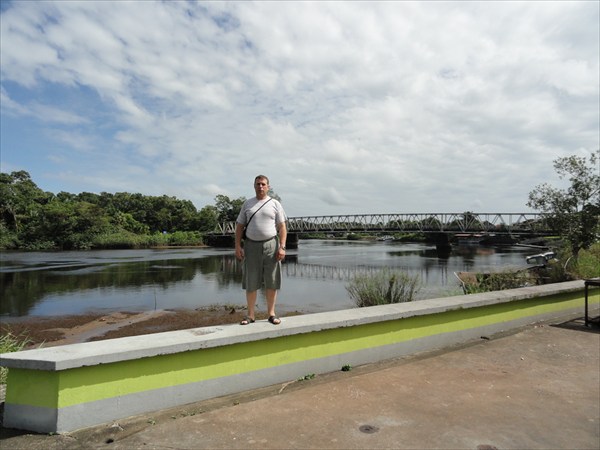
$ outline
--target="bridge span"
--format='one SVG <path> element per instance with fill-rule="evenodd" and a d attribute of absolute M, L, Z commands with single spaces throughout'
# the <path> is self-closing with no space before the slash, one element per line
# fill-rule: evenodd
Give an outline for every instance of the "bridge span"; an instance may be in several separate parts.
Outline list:
<path fill-rule="evenodd" d="M 305 216 L 288 218 L 288 233 L 328 233 L 332 234 L 347 233 L 357 233 L 409 232 L 454 234 L 461 233 L 485 233 L 531 235 L 548 235 L 552 232 L 545 219 L 545 215 L 538 213 L 405 213 Z M 213 235 L 233 235 L 235 231 L 235 221 L 219 224 Z"/>

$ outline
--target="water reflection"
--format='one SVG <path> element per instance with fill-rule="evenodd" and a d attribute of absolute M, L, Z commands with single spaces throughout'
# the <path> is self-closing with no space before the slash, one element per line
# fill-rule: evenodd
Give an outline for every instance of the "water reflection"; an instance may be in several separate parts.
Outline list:
<path fill-rule="evenodd" d="M 44 253 L 4 252 L 0 260 L 0 315 L 8 316 L 79 314 L 95 311 L 131 310 L 136 311 L 176 308 L 195 308 L 216 305 L 245 305 L 241 284 L 242 270 L 231 249 L 168 249 L 157 250 Z M 373 273 L 388 267 L 420 276 L 424 286 L 419 297 L 426 298 L 461 293 L 453 272 L 468 270 L 485 270 L 502 265 L 523 265 L 523 249 L 499 249 L 476 247 L 455 248 L 451 254 L 440 257 L 435 248 L 421 244 L 401 244 L 380 242 L 302 241 L 298 250 L 289 254 L 284 263 L 284 285 L 277 302 L 281 311 L 294 310 L 317 312 L 353 307 L 344 287 L 355 273 Z"/>
<path fill-rule="evenodd" d="M 111 297 L 119 298 L 119 290 L 123 297 L 130 297 L 149 287 L 163 293 L 179 289 L 184 285 L 189 284 L 197 277 L 208 277 L 216 289 L 227 289 L 234 285 L 241 285 L 241 266 L 232 255 L 222 255 L 200 258 L 172 259 L 132 262 L 89 264 L 77 264 L 71 261 L 67 265 L 61 264 L 34 265 L 39 270 L 5 271 L 0 272 L 0 294 L 2 299 L 0 314 L 21 316 L 30 314 L 37 303 L 44 299 L 55 298 L 73 293 L 80 293 L 82 297 L 92 295 L 94 291 L 102 291 L 107 294 L 107 300 Z M 112 307 L 112 305 L 102 302 L 99 308 Z"/>

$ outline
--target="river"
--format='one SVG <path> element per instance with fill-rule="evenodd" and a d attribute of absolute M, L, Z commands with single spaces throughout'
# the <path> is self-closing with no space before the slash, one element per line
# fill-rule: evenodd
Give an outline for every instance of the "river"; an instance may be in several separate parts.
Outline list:
<path fill-rule="evenodd" d="M 241 265 L 235 259 L 233 249 L 199 248 L 164 249 L 46 252 L 19 252 L 5 251 L 0 254 L 0 316 L 7 317 L 71 315 L 122 311 L 138 312 L 167 309 L 189 309 L 246 305 L 241 286 Z M 416 299 L 461 295 L 461 290 L 454 271 L 482 271 L 525 266 L 525 256 L 536 252 L 522 247 L 484 247 L 476 246 L 454 247 L 449 255 L 439 257 L 434 246 L 425 244 L 369 241 L 301 240 L 297 250 L 289 250 L 283 266 L 283 285 L 278 297 L 278 313 L 292 312 L 313 313 L 355 307 L 345 289 L 354 273 L 372 272 L 388 268 L 419 276 L 423 285 Z M 259 294 L 259 310 L 264 311 L 264 296 Z"/>

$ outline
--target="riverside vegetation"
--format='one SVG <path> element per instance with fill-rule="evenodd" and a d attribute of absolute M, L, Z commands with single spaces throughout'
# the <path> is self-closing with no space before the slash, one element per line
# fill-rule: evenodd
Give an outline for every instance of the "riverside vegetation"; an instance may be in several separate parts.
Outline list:
<path fill-rule="evenodd" d="M 201 230 L 210 226 L 211 217 L 205 217 L 198 213 L 192 203 L 169 197 L 152 197 L 123 193 L 111 194 L 103 193 L 99 195 L 87 193 L 75 195 L 62 192 L 56 195 L 40 190 L 25 172 L 14 172 L 9 175 L 2 173 L 0 181 L 0 247 L 4 249 L 37 250 L 72 250 L 138 248 L 172 245 L 202 245 Z"/>
<path fill-rule="evenodd" d="M 385 269 L 373 274 L 358 274 L 353 277 L 346 289 L 351 298 L 359 308 L 361 307 L 408 302 L 412 301 L 415 295 L 420 288 L 420 280 L 418 276 L 411 276 L 404 272 Z"/>
<path fill-rule="evenodd" d="M 0 249 L 43 250 L 74 250 L 153 247 L 158 246 L 203 245 L 206 232 L 214 230 L 219 223 L 234 221 L 246 197 L 233 199 L 220 194 L 215 197 L 216 205 L 208 205 L 198 210 L 191 201 L 168 196 L 148 196 L 138 193 L 88 193 L 73 194 L 62 191 L 57 194 L 44 191 L 37 186 L 26 171 L 17 171 L 10 173 L 0 173 Z M 591 154 L 587 162 L 585 158 L 574 156 L 554 160 L 554 167 L 560 178 L 568 178 L 571 186 L 561 191 L 545 183 L 536 187 L 529 195 L 528 206 L 545 213 L 547 222 L 570 247 L 572 255 L 576 260 L 580 250 L 587 249 L 600 239 L 600 175 L 597 171 L 600 151 Z M 269 195 L 281 200 L 278 195 L 270 190 Z M 349 240 L 359 236 L 349 235 Z"/>
<path fill-rule="evenodd" d="M 0 249 L 39 250 L 71 250 L 144 248 L 160 246 L 187 246 L 204 244 L 204 234 L 215 229 L 217 223 L 234 220 L 245 198 L 231 199 L 223 195 L 216 196 L 216 205 L 207 205 L 198 211 L 191 201 L 168 196 L 148 196 L 137 193 L 93 193 L 85 192 L 78 194 L 63 192 L 56 194 L 44 191 L 37 186 L 25 170 L 9 173 L 0 173 Z"/>

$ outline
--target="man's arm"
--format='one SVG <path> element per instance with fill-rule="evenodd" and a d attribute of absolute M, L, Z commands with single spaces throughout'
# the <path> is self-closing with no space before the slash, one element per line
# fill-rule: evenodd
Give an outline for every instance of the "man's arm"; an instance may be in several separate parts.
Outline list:
<path fill-rule="evenodd" d="M 242 242 L 242 238 L 244 227 L 245 226 L 241 224 L 236 222 L 235 237 L 235 254 L 237 259 L 241 261 L 244 257 L 244 252 L 243 248 L 241 244 Z"/>
<path fill-rule="evenodd" d="M 277 251 L 277 260 L 282 261 L 285 256 L 285 251 L 287 236 L 287 228 L 285 222 L 280 222 L 277 226 L 279 241 L 279 247 Z"/>

